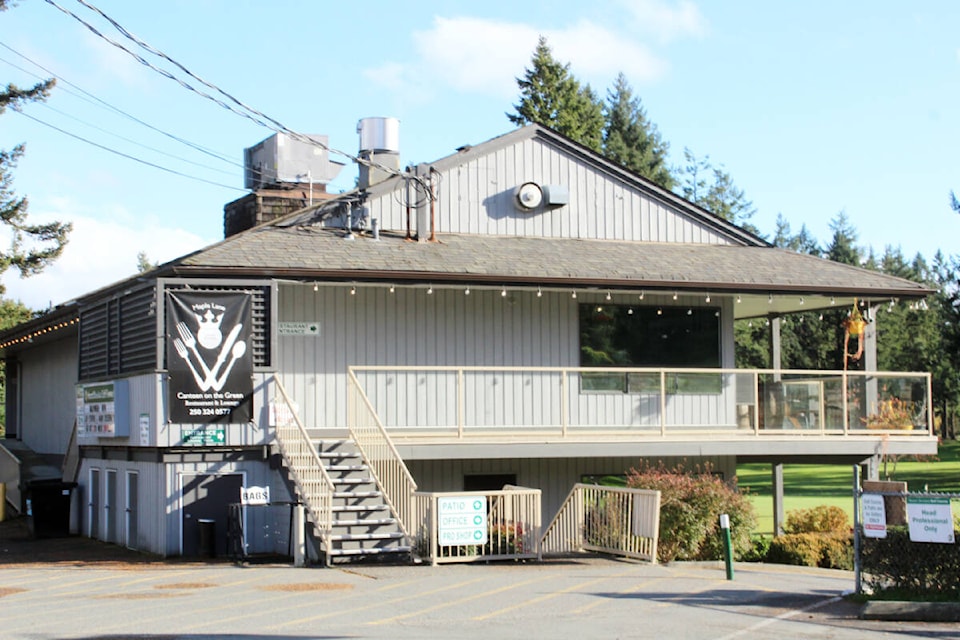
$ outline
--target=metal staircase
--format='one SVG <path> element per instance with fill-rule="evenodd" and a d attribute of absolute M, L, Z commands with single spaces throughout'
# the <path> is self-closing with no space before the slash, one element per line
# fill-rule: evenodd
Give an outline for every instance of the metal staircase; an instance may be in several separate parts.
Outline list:
<path fill-rule="evenodd" d="M 406 561 L 411 550 L 405 539 L 404 533 L 365 462 L 356 444 L 350 439 L 322 440 L 316 442 L 318 454 L 334 487 L 333 497 L 331 530 L 326 551 L 329 562 L 340 560 L 352 560 L 376 558 L 380 560 Z"/>

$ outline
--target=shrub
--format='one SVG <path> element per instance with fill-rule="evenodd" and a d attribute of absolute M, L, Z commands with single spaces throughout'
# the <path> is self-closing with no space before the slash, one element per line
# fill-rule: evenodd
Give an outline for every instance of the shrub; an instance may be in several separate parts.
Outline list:
<path fill-rule="evenodd" d="M 788 513 L 784 529 L 786 534 L 813 533 L 847 533 L 851 527 L 846 512 L 839 507 L 832 505 L 822 505 L 808 509 L 793 510 Z"/>
<path fill-rule="evenodd" d="M 626 486 L 634 488 L 658 490 L 661 494 L 658 558 L 662 563 L 677 560 L 714 560 L 722 558 L 723 546 L 719 531 L 719 515 L 726 513 L 730 518 L 734 554 L 737 559 L 752 549 L 750 534 L 756 522 L 752 505 L 734 487 L 723 482 L 721 478 L 710 473 L 710 467 L 688 471 L 680 465 L 670 469 L 660 465 L 630 470 Z"/>
<path fill-rule="evenodd" d="M 839 533 L 805 532 L 803 533 L 789 533 L 776 537 L 771 541 L 766 560 L 773 563 L 804 566 L 851 570 L 853 566 L 853 558 L 852 539 L 850 533 Z"/>
<path fill-rule="evenodd" d="M 909 537 L 909 529 L 905 526 L 887 526 L 887 538 L 866 538 L 862 539 L 861 564 L 865 583 L 875 595 L 891 594 L 897 596 L 933 598 L 952 600 L 960 599 L 960 542 L 951 544 L 912 542 Z M 955 539 L 960 540 L 960 532 L 955 532 Z"/>

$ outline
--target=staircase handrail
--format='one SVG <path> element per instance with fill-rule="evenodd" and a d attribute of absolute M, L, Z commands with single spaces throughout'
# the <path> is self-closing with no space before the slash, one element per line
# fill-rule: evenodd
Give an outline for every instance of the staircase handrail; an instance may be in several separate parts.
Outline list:
<path fill-rule="evenodd" d="M 348 394 L 354 394 L 360 405 L 356 408 L 353 402 L 348 402 L 348 415 L 347 424 L 350 434 L 382 493 L 385 501 L 395 516 L 404 535 L 411 539 L 419 526 L 419 521 L 414 495 L 418 487 L 372 404 L 362 388 L 352 368 L 348 373 Z M 356 409 L 365 408 L 373 428 L 365 428 L 361 433 Z"/>
<path fill-rule="evenodd" d="M 324 549 L 329 550 L 331 532 L 333 525 L 333 503 L 334 485 L 321 460 L 318 452 L 279 378 L 274 376 L 273 381 L 294 420 L 296 430 L 278 420 L 275 426 L 275 440 L 291 474 L 309 515 L 313 521 Z M 295 446 L 299 448 L 298 454 L 313 464 L 306 468 L 296 462 L 292 449 Z M 313 471 L 318 480 L 311 481 L 300 476 Z M 288 440 L 287 435 L 291 436 L 297 441 Z M 316 489 L 316 493 L 310 489 Z"/>
<path fill-rule="evenodd" d="M 61 473 L 63 481 L 68 482 L 72 482 L 76 481 L 80 467 L 80 454 L 78 436 L 78 423 L 75 418 L 71 431 L 61 468 Z"/>

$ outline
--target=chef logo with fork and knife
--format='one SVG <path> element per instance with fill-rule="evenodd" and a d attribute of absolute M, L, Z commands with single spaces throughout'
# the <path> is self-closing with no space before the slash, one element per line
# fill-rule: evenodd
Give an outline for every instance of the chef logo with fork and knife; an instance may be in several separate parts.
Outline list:
<path fill-rule="evenodd" d="M 249 354 L 250 330 L 250 296 L 246 294 L 232 294 L 176 291 L 168 294 L 168 369 L 170 373 L 171 420 L 175 422 L 244 422 L 249 420 L 249 399 L 252 393 L 252 367 Z"/>

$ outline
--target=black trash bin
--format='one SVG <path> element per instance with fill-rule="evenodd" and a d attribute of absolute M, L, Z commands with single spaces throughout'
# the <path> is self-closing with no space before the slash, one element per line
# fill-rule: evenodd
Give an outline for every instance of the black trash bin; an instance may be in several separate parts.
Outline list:
<path fill-rule="evenodd" d="M 216 521 L 213 519 L 198 519 L 199 541 L 199 552 L 200 556 L 213 558 L 216 557 Z"/>
<path fill-rule="evenodd" d="M 27 520 L 29 532 L 34 538 L 51 537 L 62 537 L 70 535 L 70 518 L 72 494 L 78 483 L 73 482 L 65 482 L 59 479 L 38 479 L 27 482 L 25 491 Z"/>

